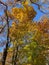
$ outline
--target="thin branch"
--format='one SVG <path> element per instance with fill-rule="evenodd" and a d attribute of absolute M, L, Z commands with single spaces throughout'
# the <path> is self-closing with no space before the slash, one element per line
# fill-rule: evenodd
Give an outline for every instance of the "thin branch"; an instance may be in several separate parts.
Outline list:
<path fill-rule="evenodd" d="M 4 5 L 7 9 L 7 5 L 0 1 L 0 4 Z M 6 25 L 4 25 L 1 30 L 0 32 L 1 34 L 4 29 Z"/>
<path fill-rule="evenodd" d="M 39 4 L 34 2 L 31 0 L 30 0 L 31 2 L 32 3 L 38 6 L 38 8 L 41 12 L 45 14 L 49 14 L 49 13 L 46 13 L 40 9 L 41 5 L 39 5 Z"/>
<path fill-rule="evenodd" d="M 0 1 L 0 3 L 7 7 L 7 5 Z"/>
<path fill-rule="evenodd" d="M 6 27 L 6 23 L 5 25 L 1 27 L 0 33 L 2 33 L 5 27 Z"/>

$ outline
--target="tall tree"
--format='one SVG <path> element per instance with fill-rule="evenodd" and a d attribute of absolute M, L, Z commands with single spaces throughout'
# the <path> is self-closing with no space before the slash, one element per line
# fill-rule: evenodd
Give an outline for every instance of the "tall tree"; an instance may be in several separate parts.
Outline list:
<path fill-rule="evenodd" d="M 21 64 L 26 65 L 28 65 L 28 63 L 31 65 L 37 65 L 37 64 L 41 65 L 45 65 L 45 50 L 47 53 L 47 50 L 49 47 L 48 43 L 49 45 L 49 36 L 48 38 L 49 34 L 48 32 L 49 28 L 49 23 L 47 22 L 47 18 L 43 21 L 45 22 L 40 22 L 38 23 L 32 22 L 32 19 L 35 17 L 36 13 L 33 8 L 29 3 L 32 3 L 37 5 L 39 10 L 44 13 L 46 14 L 48 13 L 45 13 L 45 12 L 41 10 L 41 6 L 43 5 L 38 4 L 36 0 L 23 0 L 25 1 L 19 0 L 11 0 L 13 1 L 9 0 L 6 0 L 5 5 L 4 3 L 0 1 L 0 3 L 6 6 L 6 11 L 5 12 L 7 17 L 6 17 L 8 29 L 7 34 L 8 32 L 7 36 L 7 40 L 6 47 L 3 53 L 3 58 L 2 65 L 5 65 L 7 54 L 7 53 L 10 49 L 10 52 L 12 49 L 12 56 L 13 54 L 12 59 L 12 64 L 14 65 L 18 64 L 16 65 L 23 65 Z M 10 39 L 11 43 L 14 43 L 10 45 L 12 45 L 13 46 L 9 48 L 9 49 L 8 51 L 9 40 Z M 11 24 L 9 29 L 9 21 L 12 21 L 10 20 L 14 21 L 12 24 L 12 26 Z M 19 8 L 16 7 L 17 2 L 20 6 L 20 4 L 23 5 Z M 1 29 L 1 34 L 4 29 L 6 25 L 6 23 Z M 36 53 L 37 51 L 38 53 L 39 54 Z M 8 12 L 7 10 L 8 7 Z M 10 32 L 9 30 L 10 28 Z M 37 58 L 38 56 L 38 60 Z M 22 63 L 21 61 L 22 59 Z M 10 37 L 9 36 L 10 34 Z M 10 58 L 10 55 L 9 56 Z"/>

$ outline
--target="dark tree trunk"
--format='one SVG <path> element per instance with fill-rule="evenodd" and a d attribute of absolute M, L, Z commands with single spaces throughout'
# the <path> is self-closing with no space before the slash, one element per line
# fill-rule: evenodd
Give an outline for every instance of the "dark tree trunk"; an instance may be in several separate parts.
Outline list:
<path fill-rule="evenodd" d="M 2 60 L 2 65 L 5 65 L 7 55 L 8 51 L 7 53 L 8 48 L 8 44 L 7 44 L 5 49 L 4 50 Z"/>
<path fill-rule="evenodd" d="M 18 46 L 16 46 L 16 47 L 13 54 L 12 61 L 12 65 L 17 65 L 17 63 L 18 57 L 17 59 L 18 53 Z"/>

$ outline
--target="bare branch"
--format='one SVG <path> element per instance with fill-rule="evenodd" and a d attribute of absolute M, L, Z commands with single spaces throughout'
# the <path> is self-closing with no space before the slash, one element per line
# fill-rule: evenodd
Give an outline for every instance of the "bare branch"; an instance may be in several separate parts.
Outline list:
<path fill-rule="evenodd" d="M 46 13 L 40 9 L 41 5 L 37 4 L 39 3 L 34 2 L 31 0 L 30 0 L 31 2 L 32 3 L 38 6 L 38 8 L 41 12 L 45 14 L 49 14 L 49 13 Z"/>
<path fill-rule="evenodd" d="M 0 27 L 0 32 L 1 34 L 6 26 L 6 23 L 4 26 Z"/>
<path fill-rule="evenodd" d="M 0 3 L 7 7 L 7 5 L 0 1 Z"/>

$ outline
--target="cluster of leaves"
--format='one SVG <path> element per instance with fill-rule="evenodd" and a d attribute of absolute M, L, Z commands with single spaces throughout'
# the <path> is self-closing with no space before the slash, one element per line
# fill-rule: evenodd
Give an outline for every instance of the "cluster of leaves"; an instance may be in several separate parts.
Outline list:
<path fill-rule="evenodd" d="M 49 23 L 49 21 L 48 23 L 49 19 L 45 18 L 43 18 L 43 22 L 41 19 L 41 21 L 37 23 L 38 22 L 33 22 L 32 20 L 34 17 L 36 13 L 31 6 L 29 6 L 25 4 L 24 7 L 25 8 L 16 8 L 16 7 L 12 9 L 12 14 L 14 18 L 18 20 L 18 22 L 13 22 L 11 27 L 10 28 L 10 34 L 9 32 L 10 36 L 10 40 L 11 40 L 13 44 L 12 48 L 13 48 L 12 51 L 14 50 L 13 49 L 16 50 L 15 52 L 17 57 L 16 58 L 15 60 L 18 65 L 46 65 L 46 60 L 47 50 L 49 47 L 49 34 L 48 29 L 49 31 L 49 25 L 48 27 Z"/>

